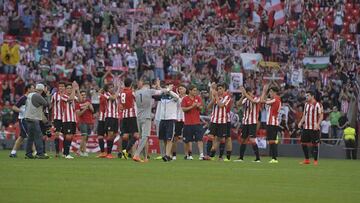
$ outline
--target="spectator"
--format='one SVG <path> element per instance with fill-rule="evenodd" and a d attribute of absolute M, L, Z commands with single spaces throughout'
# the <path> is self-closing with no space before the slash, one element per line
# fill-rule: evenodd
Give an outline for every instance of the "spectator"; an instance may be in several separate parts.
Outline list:
<path fill-rule="evenodd" d="M 8 127 L 12 122 L 13 124 L 13 112 L 9 101 L 6 101 L 4 106 L 2 108 L 1 112 L 2 124 L 3 126 Z"/>
<path fill-rule="evenodd" d="M 356 137 L 356 133 L 355 129 L 351 127 L 347 124 L 345 129 L 344 130 L 344 138 L 346 150 L 346 159 L 350 159 L 356 160 L 357 158 L 357 152 Z"/>
<path fill-rule="evenodd" d="M 331 125 L 330 118 L 328 115 L 325 120 L 322 121 L 320 125 L 321 129 L 321 139 L 327 139 L 329 138 L 329 134 Z M 324 141 L 324 143 L 329 143 L 328 141 Z"/>
<path fill-rule="evenodd" d="M 340 136 L 339 121 L 339 120 L 341 116 L 341 112 L 339 112 L 337 107 L 335 106 L 334 105 L 333 110 L 330 114 L 331 131 L 331 133 L 330 134 L 332 139 L 336 139 Z M 335 143 L 337 142 L 335 141 L 334 141 Z"/>
<path fill-rule="evenodd" d="M 12 89 L 11 85 L 8 81 L 4 81 L 2 84 L 2 99 L 5 103 L 6 101 L 10 102 L 11 100 L 11 89 Z"/>

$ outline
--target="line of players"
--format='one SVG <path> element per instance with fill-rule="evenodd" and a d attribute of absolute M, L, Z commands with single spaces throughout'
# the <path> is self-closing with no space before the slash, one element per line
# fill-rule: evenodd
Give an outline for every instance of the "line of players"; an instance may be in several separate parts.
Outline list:
<path fill-rule="evenodd" d="M 140 162 L 148 161 L 147 148 L 147 139 L 150 135 L 151 125 L 151 111 L 154 99 L 158 101 L 155 118 L 159 139 L 164 141 L 165 149 L 162 159 L 168 162 L 176 157 L 176 141 L 182 138 L 184 142 L 185 159 L 192 159 L 192 141 L 197 143 L 200 160 L 214 160 L 216 152 L 219 148 L 219 158 L 222 158 L 226 148 L 226 157 L 223 161 L 230 161 L 232 149 L 232 143 L 230 135 L 230 113 L 232 102 L 231 96 L 226 90 L 226 85 L 213 83 L 210 89 L 210 102 L 207 107 L 211 111 L 210 126 L 210 131 L 206 145 L 206 155 L 204 155 L 202 139 L 204 134 L 200 119 L 200 113 L 203 107 L 203 103 L 195 86 L 191 85 L 187 88 L 181 84 L 174 93 L 172 84 L 162 88 L 158 80 L 152 84 L 148 81 L 139 80 L 135 91 L 132 79 L 125 79 L 123 88 L 117 87 L 113 84 L 106 84 L 100 93 L 99 117 L 97 128 L 98 140 L 101 152 L 98 157 L 105 158 L 112 158 L 112 147 L 119 128 L 119 118 L 122 117 L 121 128 L 120 150 L 119 157 L 128 158 L 130 152 L 134 153 L 133 160 Z M 282 104 L 276 87 L 265 85 L 261 96 L 255 96 L 255 92 L 250 88 L 240 88 L 242 97 L 235 104 L 243 107 L 242 131 L 241 135 L 240 158 L 234 161 L 242 162 L 248 141 L 252 146 L 256 158 L 253 162 L 260 162 L 259 150 L 255 141 L 260 108 L 260 104 L 265 104 L 267 108 L 267 137 L 271 158 L 270 163 L 278 163 L 277 156 L 277 138 L 279 122 L 278 115 Z M 63 147 L 64 145 L 63 156 L 68 159 L 74 159 L 70 154 L 70 147 L 73 136 L 76 132 L 77 115 L 81 115 L 88 110 L 90 114 L 94 112 L 94 108 L 89 102 L 85 102 L 86 94 L 80 90 L 76 82 L 70 83 L 59 82 L 57 92 L 52 95 L 51 100 L 52 117 L 55 130 L 55 141 L 56 157 L 60 152 L 59 148 L 60 134 L 64 136 Z M 319 134 L 319 127 L 322 120 L 322 106 L 316 100 L 313 92 L 309 91 L 306 95 L 307 99 L 302 120 L 299 124 L 299 128 L 304 128 L 301 140 L 305 158 L 302 164 L 309 164 L 309 148 L 311 146 L 316 165 L 318 156 Z M 138 149 L 133 149 L 136 141 L 141 138 Z M 140 151 L 145 151 L 144 160 L 140 158 Z M 105 153 L 105 137 L 107 144 L 107 150 Z"/>

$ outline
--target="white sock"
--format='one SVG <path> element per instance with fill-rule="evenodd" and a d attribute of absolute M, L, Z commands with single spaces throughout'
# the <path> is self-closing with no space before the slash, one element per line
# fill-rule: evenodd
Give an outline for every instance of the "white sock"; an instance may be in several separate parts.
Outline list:
<path fill-rule="evenodd" d="M 11 153 L 12 154 L 16 154 L 16 150 L 12 150 Z"/>
<path fill-rule="evenodd" d="M 200 157 L 203 157 L 205 155 L 202 153 L 200 153 Z"/>

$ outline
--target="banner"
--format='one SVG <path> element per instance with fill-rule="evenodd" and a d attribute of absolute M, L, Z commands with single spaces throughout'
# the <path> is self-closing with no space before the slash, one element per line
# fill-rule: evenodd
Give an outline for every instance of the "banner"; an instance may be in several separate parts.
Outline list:
<path fill-rule="evenodd" d="M 107 65 L 106 70 L 118 71 L 122 71 L 127 72 L 128 71 L 128 67 L 122 66 L 124 67 L 118 67 L 108 66 Z"/>
<path fill-rule="evenodd" d="M 229 88 L 230 92 L 239 93 L 240 91 L 240 87 L 243 86 L 243 74 L 241 73 L 231 73 L 231 78 Z"/>
<path fill-rule="evenodd" d="M 259 62 L 263 60 L 262 54 L 258 53 L 241 53 L 240 56 L 242 60 L 242 63 L 244 70 L 257 70 L 257 66 Z"/>
<path fill-rule="evenodd" d="M 56 48 L 56 52 L 57 54 L 60 58 L 64 58 L 65 56 L 65 46 L 57 46 Z"/>
<path fill-rule="evenodd" d="M 161 30 L 161 34 L 171 34 L 178 35 L 182 34 L 182 32 L 177 30 L 165 29 L 163 30 Z"/>
<path fill-rule="evenodd" d="M 305 68 L 314 69 L 322 69 L 328 67 L 328 66 L 330 63 L 330 57 L 328 56 L 324 56 L 322 57 L 305 57 L 303 60 L 303 64 L 307 67 Z"/>
<path fill-rule="evenodd" d="M 260 66 L 265 68 L 266 67 L 271 68 L 275 68 L 279 69 L 280 68 L 280 64 L 276 62 L 264 61 L 263 61 L 259 62 L 259 64 Z"/>
<path fill-rule="evenodd" d="M 4 43 L 1 47 L 1 59 L 3 64 L 10 65 L 16 65 L 20 60 L 20 46 L 17 44 L 15 44 L 12 46 L 7 43 Z"/>
<path fill-rule="evenodd" d="M 290 81 L 292 85 L 297 86 L 299 86 L 302 82 L 303 84 L 303 69 L 293 69 L 292 72 L 291 77 L 291 81 Z"/>
<path fill-rule="evenodd" d="M 266 138 L 264 137 L 257 137 L 255 140 L 258 147 L 258 148 L 262 149 L 266 149 L 267 145 Z"/>

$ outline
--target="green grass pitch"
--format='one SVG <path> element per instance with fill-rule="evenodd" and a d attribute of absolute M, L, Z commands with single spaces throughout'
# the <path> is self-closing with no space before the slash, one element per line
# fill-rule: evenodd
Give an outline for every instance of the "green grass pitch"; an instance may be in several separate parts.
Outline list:
<path fill-rule="evenodd" d="M 300 159 L 279 157 L 280 163 L 275 165 L 268 164 L 269 157 L 262 157 L 262 163 L 252 163 L 253 157 L 246 157 L 245 163 L 240 163 L 213 161 L 186 161 L 182 159 L 168 163 L 153 160 L 145 164 L 136 163 L 130 160 L 119 160 L 98 159 L 93 156 L 88 158 L 78 158 L 71 160 L 60 159 L 38 160 L 25 160 L 23 156 L 24 152 L 20 151 L 17 159 L 10 159 L 8 155 L 9 151 L 0 151 L 0 203 L 23 202 L 46 203 L 59 202 L 82 202 L 87 203 L 94 202 L 98 203 L 107 202 L 146 202 L 169 203 L 174 202 L 203 203 L 247 202 L 255 203 L 286 202 L 290 203 L 299 202 L 308 202 L 317 203 L 322 202 L 351 203 L 360 202 L 360 161 L 335 160 L 327 159 L 320 160 L 318 166 L 308 165 L 298 165 Z"/>

